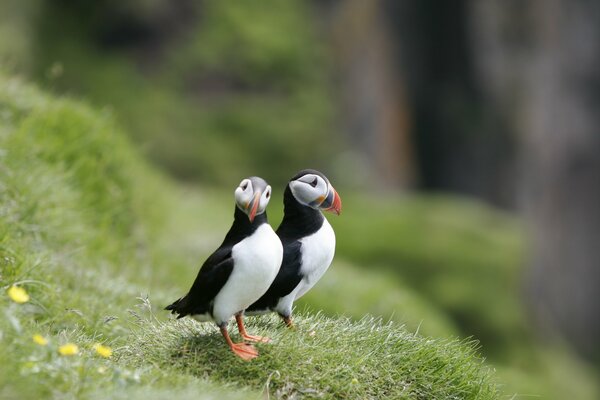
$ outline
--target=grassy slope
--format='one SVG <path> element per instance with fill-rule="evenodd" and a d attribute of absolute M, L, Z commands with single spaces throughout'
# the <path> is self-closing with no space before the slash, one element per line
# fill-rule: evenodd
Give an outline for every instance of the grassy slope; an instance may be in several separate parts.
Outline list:
<path fill-rule="evenodd" d="M 268 385 L 270 393 L 285 399 L 298 393 L 312 397 L 337 398 L 435 398 L 439 399 L 462 398 L 497 398 L 498 392 L 491 379 L 491 372 L 477 358 L 471 343 L 461 343 L 454 340 L 428 339 L 408 332 L 392 323 L 384 324 L 369 317 L 357 322 L 349 319 L 324 317 L 318 314 L 296 315 L 297 330 L 287 329 L 275 315 L 249 319 L 248 327 L 251 331 L 270 336 L 274 343 L 259 345 L 262 354 L 256 361 L 249 364 L 231 357 L 215 327 L 205 324 L 201 326 L 192 320 L 162 323 L 148 314 L 141 324 L 136 341 L 122 350 L 122 358 L 133 364 L 163 363 L 165 359 L 171 360 L 173 368 L 199 376 L 210 375 L 214 380 L 259 388 Z"/>
<path fill-rule="evenodd" d="M 410 333 L 397 324 L 385 325 L 366 319 L 359 322 L 308 315 L 298 316 L 299 330 L 290 332 L 267 317 L 250 320 L 251 329 L 272 335 L 276 343 L 260 346 L 264 357 L 250 364 L 233 359 L 210 324 L 202 326 L 191 321 L 175 322 L 153 317 L 146 300 L 137 299 L 141 292 L 150 292 L 158 304 L 163 304 L 182 288 L 165 287 L 166 278 L 178 271 L 189 270 L 186 248 L 192 243 L 178 240 L 177 229 L 164 218 L 182 212 L 171 193 L 173 186 L 146 167 L 117 130 L 109 114 L 97 113 L 74 101 L 51 99 L 16 81 L 0 76 L 0 247 L 2 267 L 1 288 L 17 283 L 29 292 L 32 300 L 22 306 L 11 302 L 5 294 L 0 299 L 0 398 L 83 397 L 163 398 L 166 393 L 184 398 L 244 398 L 255 396 L 267 387 L 272 396 L 283 397 L 296 393 L 353 398 L 385 395 L 410 398 L 496 398 L 498 393 L 489 370 L 475 354 L 472 344 L 449 340 L 431 340 Z M 73 341 L 81 348 L 79 354 L 70 358 L 57 355 L 57 345 Z M 116 349 L 112 359 L 106 360 L 94 354 L 93 343 L 105 343 Z M 207 226 L 222 223 L 219 212 L 202 214 Z M 34 344 L 30 338 L 37 332 L 51 341 L 46 347 Z M 191 218 L 180 214 L 176 221 Z"/>

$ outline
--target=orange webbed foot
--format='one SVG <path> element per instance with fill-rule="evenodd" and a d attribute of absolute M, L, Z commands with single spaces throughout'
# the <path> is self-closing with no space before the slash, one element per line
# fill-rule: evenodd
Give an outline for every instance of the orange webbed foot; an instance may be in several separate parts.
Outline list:
<path fill-rule="evenodd" d="M 249 361 L 258 357 L 259 353 L 257 349 L 252 345 L 248 343 L 233 343 L 230 347 L 234 354 L 244 360 Z"/>
<path fill-rule="evenodd" d="M 244 342 L 240 343 L 233 343 L 228 333 L 225 323 L 222 323 L 219 327 L 222 334 L 231 350 L 239 357 L 244 360 L 247 361 L 251 360 L 259 356 L 258 350 L 252 345 Z"/>

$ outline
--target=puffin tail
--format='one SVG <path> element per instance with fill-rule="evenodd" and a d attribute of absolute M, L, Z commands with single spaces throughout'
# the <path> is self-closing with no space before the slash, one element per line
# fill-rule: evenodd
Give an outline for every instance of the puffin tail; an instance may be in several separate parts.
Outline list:
<path fill-rule="evenodd" d="M 171 304 L 165 307 L 164 310 L 175 311 L 178 305 L 181 300 L 182 299 L 179 299 L 177 300 Z"/>
<path fill-rule="evenodd" d="M 171 304 L 165 307 L 165 310 L 171 311 L 172 314 L 178 314 L 178 319 L 188 314 L 182 309 L 184 309 L 187 303 L 187 296 L 177 300 Z"/>

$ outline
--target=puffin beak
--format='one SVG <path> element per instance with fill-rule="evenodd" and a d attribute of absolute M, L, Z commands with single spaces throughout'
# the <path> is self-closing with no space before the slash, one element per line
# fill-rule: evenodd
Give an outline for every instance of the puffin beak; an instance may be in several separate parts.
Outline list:
<path fill-rule="evenodd" d="M 251 207 L 250 211 L 248 215 L 250 222 L 252 223 L 256 215 L 257 210 L 259 205 L 260 199 L 262 193 L 259 191 L 257 191 L 254 196 L 253 200 L 250 202 L 249 207 Z"/>
<path fill-rule="evenodd" d="M 336 190 L 332 187 L 327 197 L 319 207 L 325 211 L 329 211 L 334 212 L 338 215 L 340 215 L 342 207 L 341 199 Z"/>

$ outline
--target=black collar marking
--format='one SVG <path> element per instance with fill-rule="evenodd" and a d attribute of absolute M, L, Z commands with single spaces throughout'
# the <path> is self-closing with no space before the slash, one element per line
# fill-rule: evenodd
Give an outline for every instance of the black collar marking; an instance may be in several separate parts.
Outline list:
<path fill-rule="evenodd" d="M 260 214 L 255 216 L 254 220 L 251 224 L 247 215 L 236 206 L 234 213 L 234 221 L 223 242 L 220 247 L 227 246 L 233 247 L 233 246 L 247 237 L 251 236 L 261 225 L 268 222 L 267 214 L 266 211 Z"/>
<path fill-rule="evenodd" d="M 320 210 L 311 208 L 300 203 L 295 199 L 288 184 L 284 193 L 284 216 L 282 221 L 276 232 L 281 239 L 284 246 L 284 253 L 286 243 L 292 241 L 297 240 L 310 235 L 318 231 L 323 225 L 324 217 Z"/>

